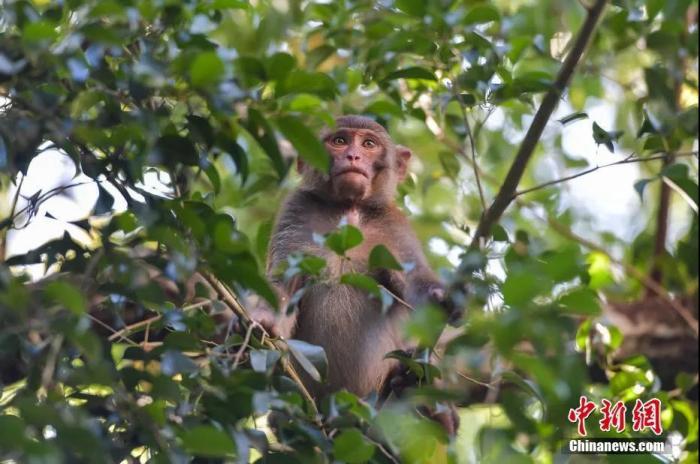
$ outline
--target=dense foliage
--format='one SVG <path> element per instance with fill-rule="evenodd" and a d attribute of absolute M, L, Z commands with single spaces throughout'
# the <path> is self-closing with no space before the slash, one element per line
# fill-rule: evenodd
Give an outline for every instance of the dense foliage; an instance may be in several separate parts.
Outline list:
<path fill-rule="evenodd" d="M 577 429 L 566 417 L 581 395 L 597 400 L 662 399 L 664 432 L 681 434 L 684 462 L 698 460 L 697 396 L 697 371 L 661 379 L 642 349 L 619 356 L 624 336 L 603 314 L 617 302 L 645 301 L 650 292 L 663 302 L 655 320 L 681 327 L 683 338 L 697 339 L 698 208 L 697 117 L 697 1 L 622 0 L 609 3 L 553 117 L 549 121 L 510 208 L 477 247 L 470 247 L 478 222 L 500 188 L 544 94 L 549 90 L 593 2 L 568 0 L 471 2 L 451 0 L 309 1 L 2 0 L 0 8 L 0 189 L 4 198 L 0 219 L 0 458 L 22 462 L 189 461 L 193 459 L 230 459 L 237 462 L 448 462 L 549 462 L 565 458 L 560 447 Z M 424 243 L 433 267 L 441 270 L 467 312 L 433 366 L 425 348 L 412 358 L 396 353 L 420 379 L 416 389 L 382 408 L 344 391 L 317 405 L 308 400 L 297 381 L 289 357 L 312 375 L 323 376 L 324 353 L 300 341 L 270 341 L 249 326 L 240 310 L 253 295 L 275 302 L 265 275 L 265 255 L 274 216 L 281 199 L 298 181 L 291 163 L 297 154 L 320 170 L 329 163 L 315 133 L 342 113 L 371 114 L 417 154 L 398 198 Z M 584 173 L 598 175 L 597 162 L 570 152 L 582 134 L 600 147 L 593 156 L 615 155 L 612 163 L 639 166 L 638 181 L 597 186 L 598 191 L 637 190 L 636 224 L 601 225 L 574 190 L 578 184 L 544 182 Z M 433 307 L 417 308 L 406 329 L 407 336 L 424 347 L 433 347 L 445 324 L 444 315 Z M 450 441 L 436 424 L 415 413 L 416 405 L 440 406 L 456 400 L 463 421 L 459 437 Z M 321 241 L 340 255 L 363 239 L 354 228 L 344 226 Z M 324 260 L 300 256 L 290 261 L 286 274 L 322 276 Z M 366 289 L 388 304 L 392 297 L 370 279 L 347 275 L 343 282 Z M 195 272 L 224 287 L 214 296 L 200 284 L 194 298 L 184 285 Z M 46 153 L 59 148 L 71 162 L 37 177 Z M 272 434 L 262 417 L 272 409 L 292 418 Z M 237 310 L 242 332 L 219 321 L 223 311 Z M 406 266 L 380 250 L 375 257 L 377 267 Z M 670 460 L 669 456 L 615 456 L 616 460 Z M 88 199 L 90 210 L 76 218 L 76 205 Z M 696 366 L 698 351 L 687 353 Z"/>

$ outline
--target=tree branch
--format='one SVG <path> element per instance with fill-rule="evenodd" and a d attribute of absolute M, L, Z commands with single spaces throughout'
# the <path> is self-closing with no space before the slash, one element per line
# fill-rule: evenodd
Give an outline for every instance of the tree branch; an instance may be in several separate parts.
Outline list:
<path fill-rule="evenodd" d="M 502 186 L 492 204 L 480 220 L 472 240 L 471 249 L 479 246 L 481 239 L 488 236 L 492 228 L 499 220 L 505 210 L 513 200 L 514 194 L 543 131 L 561 96 L 573 74 L 592 37 L 599 19 L 603 12 L 608 0 L 596 0 L 595 4 L 590 7 L 586 18 L 570 52 L 564 62 L 552 86 L 546 94 L 521 145 Z"/>
<path fill-rule="evenodd" d="M 652 260 L 652 265 L 649 273 L 651 278 L 654 282 L 661 283 L 663 279 L 663 273 L 661 267 L 662 258 L 667 254 L 666 241 L 668 233 L 668 220 L 671 206 L 670 202 L 671 186 L 664 181 L 660 187 L 658 208 L 656 218 L 656 231 L 654 241 L 654 250 Z M 677 113 L 681 111 L 681 97 L 683 77 L 686 73 L 686 59 L 678 54 L 676 61 L 678 65 L 678 69 L 671 71 L 678 71 L 674 73 L 674 109 Z M 664 168 L 674 163 L 675 157 L 675 153 L 667 152 L 663 165 Z M 689 21 L 687 17 L 681 35 L 681 44 L 685 45 L 686 39 L 685 29 L 690 26 Z"/>

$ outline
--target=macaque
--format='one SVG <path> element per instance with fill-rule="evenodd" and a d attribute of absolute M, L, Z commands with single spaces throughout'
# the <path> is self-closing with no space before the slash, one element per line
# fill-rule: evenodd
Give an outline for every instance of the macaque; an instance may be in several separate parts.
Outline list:
<path fill-rule="evenodd" d="M 328 360 L 328 375 L 326 383 L 320 385 L 308 378 L 307 387 L 317 396 L 344 389 L 363 397 L 386 386 L 397 366 L 396 360 L 385 359 L 385 354 L 396 349 L 408 349 L 401 335 L 401 325 L 412 309 L 428 301 L 445 306 L 445 289 L 429 265 L 418 241 L 407 219 L 394 202 L 397 186 L 406 177 L 411 151 L 394 143 L 384 128 L 369 118 L 358 116 L 344 116 L 336 119 L 336 127 L 322 133 L 322 141 L 331 158 L 330 172 L 322 173 L 301 162 L 298 166 L 302 176 L 301 186 L 287 198 L 278 217 L 269 248 L 268 275 L 277 288 L 281 310 L 277 315 L 262 307 L 253 311 L 253 318 L 275 335 L 303 340 L 324 347 Z M 387 269 L 369 274 L 410 307 L 395 299 L 392 307 L 383 314 L 380 302 L 360 289 L 339 283 L 340 275 L 349 272 L 367 273 L 369 252 L 378 244 L 385 245 L 399 262 L 414 264 L 406 273 Z M 319 256 L 325 259 L 327 274 L 322 282 L 317 282 L 307 287 L 295 310 L 290 314 L 284 314 L 290 298 L 304 283 L 299 277 L 285 283 L 274 275 L 290 254 L 298 252 Z M 348 262 L 314 241 L 313 234 L 325 234 L 335 229 L 343 218 L 362 232 L 364 239 L 360 245 L 347 251 Z"/>

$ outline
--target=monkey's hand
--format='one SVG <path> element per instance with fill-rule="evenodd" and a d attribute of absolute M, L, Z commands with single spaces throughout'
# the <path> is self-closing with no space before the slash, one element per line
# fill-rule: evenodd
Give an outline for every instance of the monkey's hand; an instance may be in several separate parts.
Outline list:
<path fill-rule="evenodd" d="M 418 409 L 423 415 L 436 422 L 443 428 L 449 437 L 455 437 L 460 423 L 460 419 L 455 405 L 451 403 L 438 403 L 434 408 L 422 407 Z"/>
<path fill-rule="evenodd" d="M 455 303 L 446 290 L 441 284 L 432 284 L 428 289 L 428 298 L 430 302 L 443 308 L 446 312 L 449 324 L 454 324 L 458 322 L 463 313 L 463 309 L 456 304 Z"/>
<path fill-rule="evenodd" d="M 282 334 L 278 323 L 276 314 L 270 309 L 262 307 L 258 307 L 251 311 L 250 316 L 252 321 L 260 326 L 266 333 L 272 337 L 278 337 Z"/>

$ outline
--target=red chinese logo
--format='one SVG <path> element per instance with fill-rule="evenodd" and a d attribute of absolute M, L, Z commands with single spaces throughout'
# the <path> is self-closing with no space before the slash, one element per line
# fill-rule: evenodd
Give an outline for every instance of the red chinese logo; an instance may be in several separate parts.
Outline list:
<path fill-rule="evenodd" d="M 580 402 L 579 407 L 570 409 L 568 415 L 568 420 L 573 423 L 578 421 L 578 431 L 579 435 L 586 436 L 587 434 L 586 430 L 585 421 L 596 408 L 596 406 L 594 402 L 588 400 L 586 396 L 580 396 Z"/>
<path fill-rule="evenodd" d="M 634 431 L 642 431 L 649 427 L 656 435 L 660 435 L 662 431 L 660 415 L 661 404 L 659 399 L 654 398 L 644 402 L 639 399 L 636 400 L 635 405 L 632 412 L 633 422 L 632 426 Z"/>
<path fill-rule="evenodd" d="M 601 432 L 602 431 L 610 431 L 611 427 L 614 427 L 617 432 L 621 432 L 625 430 L 626 420 L 625 414 L 627 409 L 622 401 L 618 401 L 613 405 L 608 399 L 603 399 L 600 411 L 603 417 L 599 422 Z"/>
<path fill-rule="evenodd" d="M 661 403 L 659 399 L 654 398 L 644 402 L 637 398 L 632 413 L 632 427 L 635 432 L 641 432 L 649 428 L 657 436 L 662 433 L 661 418 Z M 599 411 L 602 417 L 599 421 L 600 430 L 606 432 L 613 430 L 623 432 L 626 426 L 626 416 L 627 408 L 621 400 L 613 404 L 609 399 L 602 399 Z M 597 408 L 596 404 L 585 396 L 581 396 L 579 400 L 579 407 L 569 409 L 568 420 L 572 423 L 577 423 L 578 435 L 587 436 L 586 425 L 585 421 Z"/>

